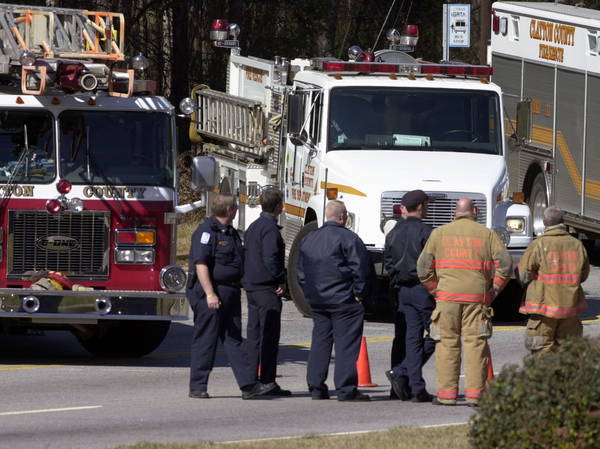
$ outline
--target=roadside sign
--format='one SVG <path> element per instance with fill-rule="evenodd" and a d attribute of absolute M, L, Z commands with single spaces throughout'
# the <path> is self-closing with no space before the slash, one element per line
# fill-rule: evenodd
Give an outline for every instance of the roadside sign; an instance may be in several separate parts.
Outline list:
<path fill-rule="evenodd" d="M 447 4 L 447 19 L 446 23 L 447 27 L 448 45 L 450 47 L 470 47 L 470 25 L 471 13 L 469 4 Z"/>

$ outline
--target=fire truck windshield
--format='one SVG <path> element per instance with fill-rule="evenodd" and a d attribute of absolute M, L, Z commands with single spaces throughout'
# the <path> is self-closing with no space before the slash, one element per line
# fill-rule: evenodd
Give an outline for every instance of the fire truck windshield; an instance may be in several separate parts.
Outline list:
<path fill-rule="evenodd" d="M 501 138 L 499 100 L 494 92 L 472 90 L 414 89 L 372 87 L 334 88 L 330 96 L 330 114 L 328 130 L 328 150 L 381 149 L 425 151 L 457 151 L 490 154 L 501 154 Z"/>
<path fill-rule="evenodd" d="M 2 110 L 0 114 L 0 183 L 14 182 L 19 183 L 47 183 L 55 178 L 56 170 L 52 120 L 51 113 L 42 111 L 10 110 Z"/>
<path fill-rule="evenodd" d="M 173 186 L 174 181 L 169 118 L 168 114 L 126 111 L 63 111 L 59 117 L 60 175 L 75 184 L 147 185 L 164 186 Z"/>

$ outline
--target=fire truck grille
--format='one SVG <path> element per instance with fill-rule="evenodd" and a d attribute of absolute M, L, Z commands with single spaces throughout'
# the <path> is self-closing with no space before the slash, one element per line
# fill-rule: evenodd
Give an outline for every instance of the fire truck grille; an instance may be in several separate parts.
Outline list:
<path fill-rule="evenodd" d="M 109 212 L 85 211 L 78 214 L 64 213 L 50 214 L 45 211 L 14 211 L 9 211 L 9 237 L 7 248 L 7 278 L 12 279 L 21 279 L 36 271 L 45 270 L 59 271 L 66 275 L 75 279 L 99 280 L 108 278 L 109 224 Z"/>
<path fill-rule="evenodd" d="M 454 192 L 450 193 L 440 192 L 426 192 L 430 199 L 428 206 L 427 217 L 424 221 L 435 228 L 446 224 L 452 221 L 454 208 L 458 199 L 463 198 L 471 198 L 478 209 L 478 214 L 477 221 L 485 227 L 486 223 L 487 212 L 485 195 L 474 193 Z M 405 192 L 401 191 L 387 191 L 382 194 L 381 205 L 381 218 L 382 220 L 393 216 L 393 206 L 397 204 L 401 204 L 401 200 Z"/>

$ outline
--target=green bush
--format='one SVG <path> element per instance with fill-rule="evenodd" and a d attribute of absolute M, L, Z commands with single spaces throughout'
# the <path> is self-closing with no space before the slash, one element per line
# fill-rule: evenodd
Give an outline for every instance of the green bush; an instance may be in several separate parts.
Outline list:
<path fill-rule="evenodd" d="M 600 449 L 600 338 L 568 340 L 555 352 L 535 357 L 526 357 L 523 367 L 512 365 L 505 368 L 492 382 L 482 400 L 477 414 L 472 418 L 469 433 L 470 441 L 474 449 Z"/>

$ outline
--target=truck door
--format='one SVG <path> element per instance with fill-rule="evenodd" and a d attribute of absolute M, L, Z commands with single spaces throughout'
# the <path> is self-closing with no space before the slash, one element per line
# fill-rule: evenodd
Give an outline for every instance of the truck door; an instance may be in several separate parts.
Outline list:
<path fill-rule="evenodd" d="M 311 196 L 316 193 L 318 179 L 317 158 L 317 146 L 320 139 L 321 129 L 322 94 L 319 89 L 310 88 L 296 91 L 300 99 L 301 107 L 297 109 L 297 113 L 302 117 L 302 126 L 296 136 L 288 141 L 286 148 L 285 188 L 286 209 L 288 220 L 294 216 L 303 221 L 306 213 L 306 206 Z"/>

